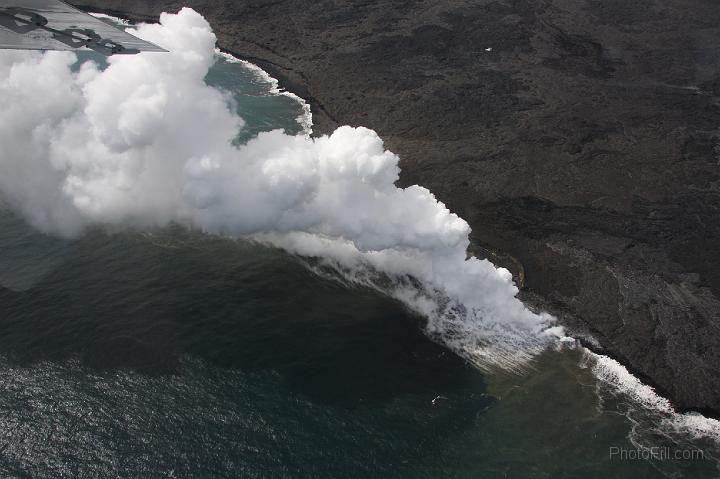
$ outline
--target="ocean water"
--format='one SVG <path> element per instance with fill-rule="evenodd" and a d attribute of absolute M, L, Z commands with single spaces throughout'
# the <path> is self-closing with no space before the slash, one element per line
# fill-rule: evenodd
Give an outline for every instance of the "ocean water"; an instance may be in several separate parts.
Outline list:
<path fill-rule="evenodd" d="M 77 240 L 63 240 L 39 234 L 7 209 L 0 209 L 0 477 L 73 477 L 502 478 L 593 478 L 718 477 L 719 423 L 699 416 L 674 414 L 669 404 L 610 360 L 571 345 L 541 354 L 524 374 L 478 371 L 424 334 L 422 319 L 376 291 L 355 287 L 313 273 L 312 262 L 263 245 L 204 234 L 176 227 L 152 231 L 93 230 Z M 261 131 L 280 128 L 291 134 L 304 134 L 308 128 L 306 107 L 292 96 L 280 94 L 275 83 L 251 66 L 220 55 L 206 81 L 226 90 L 246 123 L 236 140 L 240 144 Z"/>

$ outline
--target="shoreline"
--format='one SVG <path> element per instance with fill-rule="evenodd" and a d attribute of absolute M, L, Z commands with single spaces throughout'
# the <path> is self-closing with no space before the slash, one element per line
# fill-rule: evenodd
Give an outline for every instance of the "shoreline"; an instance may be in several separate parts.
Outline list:
<path fill-rule="evenodd" d="M 216 49 L 216 54 L 220 56 L 230 63 L 240 63 L 257 74 L 259 78 L 271 85 L 270 93 L 275 95 L 286 96 L 294 100 L 301 105 L 303 113 L 295 119 L 303 129 L 305 136 L 312 136 L 313 132 L 313 118 L 310 104 L 303 98 L 292 92 L 280 86 L 279 81 L 257 65 L 247 60 L 242 59 L 224 50 L 219 45 Z"/>
<path fill-rule="evenodd" d="M 314 128 L 320 124 L 321 131 L 312 131 L 310 136 L 320 136 L 334 130 L 340 123 L 331 116 L 320 102 L 307 90 L 307 86 L 297 81 L 292 80 L 284 71 L 284 67 L 269 60 L 255 56 L 240 53 L 224 46 L 218 38 L 216 49 L 220 52 L 238 60 L 254 66 L 267 74 L 269 78 L 277 81 L 278 89 L 308 105 L 310 109 Z M 85 5 L 75 2 L 74 6 L 87 13 L 100 15 L 109 18 L 115 18 L 127 22 L 128 28 L 140 22 L 159 23 L 159 15 L 142 15 L 106 8 Z"/>
<path fill-rule="evenodd" d="M 538 13 L 532 1 L 522 13 L 538 30 L 515 30 L 517 39 L 503 30 L 485 41 L 493 50 L 465 58 L 467 46 L 448 46 L 448 33 L 441 27 L 400 28 L 394 43 L 382 43 L 390 31 L 355 36 L 356 28 L 343 26 L 354 47 L 339 56 L 305 45 L 288 33 L 268 33 L 266 25 L 284 26 L 270 13 L 238 9 L 242 21 L 224 17 L 211 5 L 191 5 L 209 18 L 225 51 L 259 66 L 286 88 L 310 102 L 316 124 L 314 136 L 329 132 L 340 123 L 372 127 L 385 139 L 386 147 L 402 156 L 401 186 L 416 183 L 426 186 L 473 227 L 473 241 L 488 251 L 503 251 L 524 269 L 527 290 L 544 299 L 551 314 L 570 316 L 598 337 L 607 352 L 664 392 L 682 411 L 720 411 L 719 383 L 712 356 L 720 339 L 714 330 L 701 330 L 697 324 L 715 324 L 717 297 L 703 276 L 688 280 L 688 266 L 676 263 L 674 246 L 652 242 L 660 236 L 681 243 L 698 228 L 678 223 L 670 208 L 658 203 L 627 210 L 622 198 L 633 186 L 638 171 L 623 171 L 638 161 L 624 160 L 623 167 L 572 166 L 595 150 L 605 157 L 645 154 L 634 150 L 632 144 L 647 144 L 647 151 L 671 133 L 643 137 L 632 128 L 644 128 L 646 120 L 633 120 L 637 107 L 624 114 L 623 105 L 637 103 L 655 116 L 667 117 L 667 129 L 679 122 L 690 132 L 704 131 L 711 115 L 692 120 L 691 112 L 703 107 L 690 104 L 687 112 L 679 101 L 712 102 L 705 89 L 691 97 L 685 91 L 634 90 L 646 77 L 623 68 L 634 61 L 604 47 L 616 40 L 591 25 L 572 23 L 583 10 L 565 12 L 567 17 Z M 452 89 L 463 84 L 449 79 L 470 59 L 482 81 L 480 89 Z M 140 1 L 115 2 L 120 8 L 147 13 L 176 7 L 172 1 L 150 6 Z M 429 53 L 409 70 L 396 67 L 414 47 Z M 582 123 L 557 107 L 574 98 L 578 105 L 589 102 L 589 107 L 576 112 Z M 625 75 L 628 86 L 614 104 L 610 99 L 620 93 L 606 79 Z M 668 156 L 648 185 L 662 184 L 660 173 L 668 165 L 687 164 Z M 680 208 L 678 218 L 694 218 L 713 227 L 704 210 L 689 214 Z M 691 152 L 697 165 L 713 147 L 704 143 Z M 457 66 L 446 67 L 446 48 L 457 48 Z M 421 85 L 439 84 L 443 90 L 413 90 L 417 78 Z M 467 92 L 493 92 L 473 104 Z M 124 14 L 135 21 L 158 19 L 152 15 Z M 484 12 L 500 22 L 507 19 L 507 12 Z M 471 139 L 463 132 L 475 124 L 482 126 Z M 90 6 L 92 10 L 123 16 L 118 10 Z M 471 116 L 475 110 L 493 119 L 494 124 Z M 606 109 L 613 112 L 612 121 L 596 116 Z M 650 186 L 635 195 L 659 195 Z M 539 154 L 548 165 L 527 163 Z M 588 187 L 599 188 L 602 192 L 586 198 Z M 576 163 L 551 163 L 556 158 L 571 158 Z M 312 36 L 314 25 L 297 20 Z M 519 42 L 509 54 L 508 39 Z M 294 51 L 284 39 L 304 48 Z M 671 10 L 662 21 L 674 22 Z M 712 262 L 716 252 L 710 250 L 706 261 Z M 517 121 L 527 122 L 527 128 L 518 128 Z M 418 19 L 422 26 L 433 19 Z M 522 76 L 527 87 L 515 81 Z M 558 54 L 564 63 L 553 63 Z M 593 105 L 596 98 L 608 99 Z"/>
<path fill-rule="evenodd" d="M 680 408 L 673 402 L 668 393 L 646 376 L 604 348 L 591 333 L 582 333 L 576 336 L 569 336 L 581 349 L 583 360 L 579 367 L 592 369 L 596 380 L 626 395 L 642 406 L 655 412 L 672 416 L 676 420 L 680 420 L 689 415 L 699 415 L 708 421 L 706 430 L 713 430 L 706 435 L 720 442 L 720 415 L 712 410 L 686 409 Z M 215 53 L 231 63 L 240 63 L 258 74 L 259 78 L 271 85 L 270 93 L 287 96 L 297 101 L 303 108 L 305 114 L 298 117 L 298 122 L 304 129 L 306 135 L 312 136 L 313 121 L 310 103 L 296 94 L 280 86 L 280 81 L 258 65 L 240 57 L 218 45 Z M 89 12 L 94 16 L 102 17 L 121 22 L 130 28 L 134 25 L 133 21 L 126 17 L 111 15 L 107 13 Z M 540 309 L 553 309 L 546 305 L 537 305 L 529 298 L 522 298 L 522 302 Z M 503 252 L 484 251 L 488 256 L 499 257 Z M 600 373 L 599 367 L 604 368 L 604 374 Z M 564 327 L 569 325 L 558 320 Z"/>

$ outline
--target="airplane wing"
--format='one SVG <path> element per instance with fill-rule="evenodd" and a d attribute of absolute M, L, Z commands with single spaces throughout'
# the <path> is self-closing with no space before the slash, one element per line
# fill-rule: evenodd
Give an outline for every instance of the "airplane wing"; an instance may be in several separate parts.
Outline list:
<path fill-rule="evenodd" d="M 160 52 L 166 51 L 156 45 L 133 36 L 105 22 L 75 8 L 60 0 L 0 0 L 0 49 L 61 50 L 72 50 L 82 48 L 88 48 L 107 55 L 137 53 L 141 51 Z"/>

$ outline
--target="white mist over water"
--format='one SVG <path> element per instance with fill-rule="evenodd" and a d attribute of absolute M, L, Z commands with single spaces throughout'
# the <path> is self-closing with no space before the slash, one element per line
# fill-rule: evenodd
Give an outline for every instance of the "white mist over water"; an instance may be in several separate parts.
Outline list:
<path fill-rule="evenodd" d="M 244 122 L 230 108 L 231 101 L 224 93 L 205 84 L 204 79 L 214 60 L 215 37 L 205 19 L 189 8 L 175 15 L 163 14 L 158 25 L 140 25 L 134 33 L 167 49 L 171 53 L 111 57 L 105 70 L 89 61 L 73 72 L 74 53 L 1 52 L 0 61 L 0 192 L 5 200 L 39 230 L 64 236 L 80 235 L 90 224 L 149 228 L 178 223 L 210 233 L 244 237 L 267 242 L 303 256 L 320 258 L 321 266 L 340 273 L 349 280 L 374 287 L 396 297 L 428 319 L 428 332 L 479 367 L 519 368 L 560 332 L 549 315 L 532 313 L 515 296 L 517 292 L 509 273 L 484 260 L 466 257 L 470 227 L 423 187 L 397 188 L 398 156 L 384 149 L 382 141 L 371 129 L 342 127 L 325 137 L 290 136 L 278 131 L 263 133 L 240 148 L 231 143 Z"/>

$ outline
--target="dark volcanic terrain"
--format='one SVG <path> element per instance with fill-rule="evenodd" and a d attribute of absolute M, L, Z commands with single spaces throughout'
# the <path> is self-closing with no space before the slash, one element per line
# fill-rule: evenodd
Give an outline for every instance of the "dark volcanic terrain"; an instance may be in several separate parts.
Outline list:
<path fill-rule="evenodd" d="M 509 0 L 505 1 L 363 0 L 187 0 L 75 0 L 80 7 L 145 20 L 187 4 L 202 13 L 213 26 L 224 49 L 258 64 L 312 104 L 316 133 L 327 133 L 340 123 L 373 127 L 402 158 L 402 183 L 421 183 L 471 224 L 478 249 L 513 270 L 528 292 L 539 296 L 570 324 L 585 323 L 608 351 L 663 390 L 679 407 L 720 411 L 720 5 L 714 0 Z"/>

